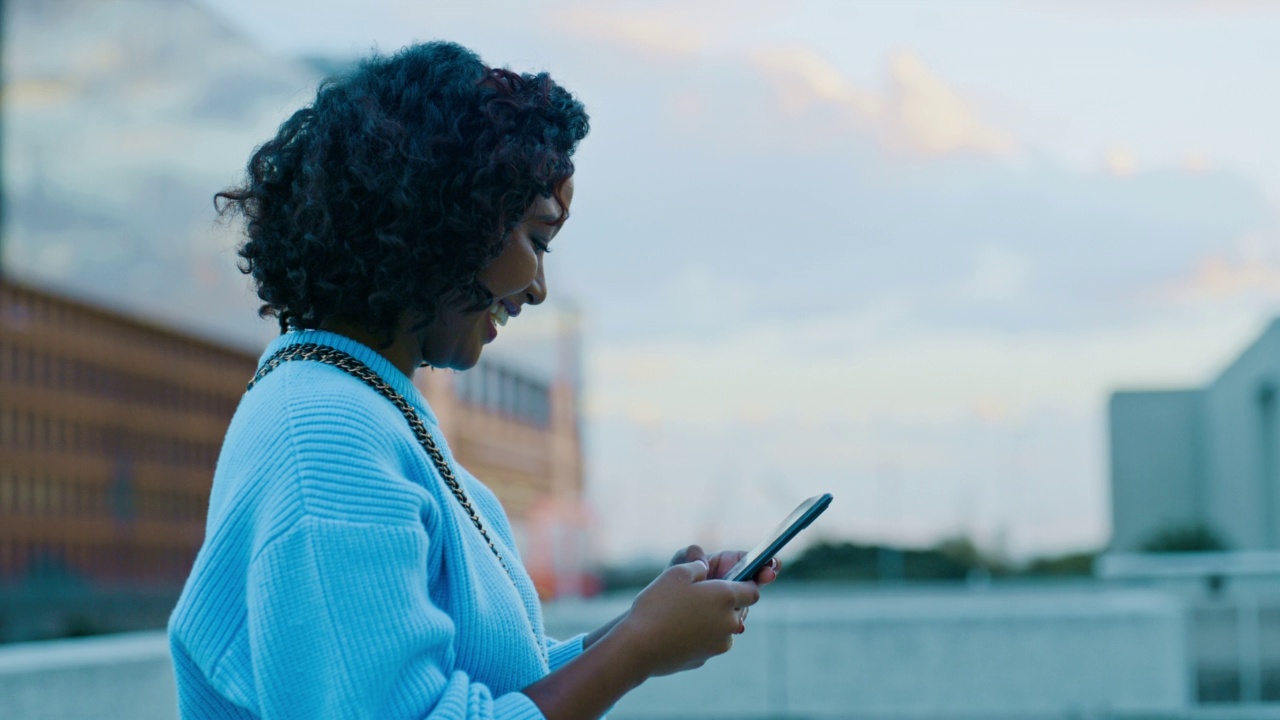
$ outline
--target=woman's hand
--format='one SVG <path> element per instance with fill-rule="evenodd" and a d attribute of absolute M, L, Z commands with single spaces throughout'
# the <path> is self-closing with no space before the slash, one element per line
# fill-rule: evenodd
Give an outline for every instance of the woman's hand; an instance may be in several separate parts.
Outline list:
<path fill-rule="evenodd" d="M 728 651 L 732 645 L 733 635 L 741 631 L 737 610 L 755 604 L 760 597 L 757 583 L 708 579 L 708 563 L 702 559 L 670 566 L 637 596 L 630 610 L 612 631 L 627 638 L 647 676 L 665 675 L 700 666 L 709 658 Z"/>
<path fill-rule="evenodd" d="M 739 614 L 759 600 L 758 582 L 734 582 L 716 578 L 711 565 L 722 576 L 744 555 L 740 552 L 718 553 L 708 561 L 700 547 L 691 546 L 677 553 L 675 562 L 639 594 L 628 612 L 585 637 L 583 653 L 565 666 L 523 689 L 547 718 L 554 720 L 597 718 L 626 693 L 649 678 L 695 668 L 732 647 L 734 634 L 744 630 Z M 759 583 L 771 582 L 776 576 L 777 566 L 770 566 L 756 575 Z"/>
<path fill-rule="evenodd" d="M 703 549 L 697 545 L 691 545 L 677 552 L 673 557 L 669 566 L 673 566 L 697 560 L 702 560 L 708 564 L 708 577 L 714 579 L 720 579 L 748 553 L 744 551 L 722 551 L 708 557 Z M 781 569 L 781 562 L 776 558 L 772 558 L 769 563 L 758 572 L 753 580 L 758 586 L 764 586 L 775 581 Z"/>

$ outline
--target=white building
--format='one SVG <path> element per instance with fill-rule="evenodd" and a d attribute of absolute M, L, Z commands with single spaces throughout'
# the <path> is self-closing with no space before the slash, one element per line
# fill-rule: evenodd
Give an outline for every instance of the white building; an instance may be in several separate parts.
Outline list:
<path fill-rule="evenodd" d="M 1199 525 L 1209 528 L 1233 550 L 1280 550 L 1280 421 L 1277 417 L 1280 388 L 1280 323 L 1278 319 L 1216 379 L 1203 388 L 1159 391 L 1123 391 L 1113 394 L 1109 407 L 1111 480 L 1113 523 L 1112 552 L 1134 552 L 1162 530 Z"/>

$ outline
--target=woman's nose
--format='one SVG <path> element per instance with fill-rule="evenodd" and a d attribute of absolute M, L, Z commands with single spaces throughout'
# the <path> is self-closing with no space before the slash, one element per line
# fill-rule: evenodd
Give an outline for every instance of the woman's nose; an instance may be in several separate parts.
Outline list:
<path fill-rule="evenodd" d="M 525 297 L 526 303 L 530 305 L 537 305 L 542 303 L 547 298 L 547 287 L 541 259 L 539 259 L 537 272 L 534 280 L 526 290 Z"/>

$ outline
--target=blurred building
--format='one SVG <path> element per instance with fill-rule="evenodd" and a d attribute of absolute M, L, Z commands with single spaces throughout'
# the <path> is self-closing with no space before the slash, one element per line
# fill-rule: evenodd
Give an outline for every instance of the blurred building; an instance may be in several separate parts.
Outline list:
<path fill-rule="evenodd" d="M 257 356 L 5 279 L 0 281 L 0 582 L 12 585 L 31 580 L 76 579 L 104 586 L 139 585 L 181 587 L 202 540 L 209 486 L 222 438 Z"/>
<path fill-rule="evenodd" d="M 1203 388 L 1156 391 L 1127 391 L 1114 393 L 1109 406 L 1111 487 L 1113 523 L 1112 552 L 1138 551 L 1163 533 L 1201 530 L 1218 537 L 1232 550 L 1280 550 L 1280 323 L 1278 319 L 1217 378 Z"/>
<path fill-rule="evenodd" d="M 72 604 L 88 595 L 146 589 L 161 599 L 153 615 L 166 613 L 165 599 L 176 598 L 203 538 L 207 498 L 222 439 L 258 356 L 6 279 L 0 281 L 0 639 L 4 638 L 5 597 L 33 598 L 29 588 L 56 588 Z M 447 437 L 460 462 L 494 489 L 511 516 L 526 564 L 544 596 L 591 593 L 578 412 L 577 335 L 570 321 L 553 337 L 557 358 L 550 378 L 511 362 L 487 361 L 468 373 L 419 371 L 417 381 L 437 410 Z M 135 622 L 81 618 L 87 626 Z"/>

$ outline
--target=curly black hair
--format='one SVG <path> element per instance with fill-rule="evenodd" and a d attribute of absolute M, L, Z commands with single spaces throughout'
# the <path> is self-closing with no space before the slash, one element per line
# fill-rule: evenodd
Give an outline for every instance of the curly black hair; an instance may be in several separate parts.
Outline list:
<path fill-rule="evenodd" d="M 238 249 L 241 271 L 253 277 L 262 304 L 259 315 L 277 317 L 282 333 L 292 328 L 315 328 L 331 318 L 356 323 L 389 345 L 404 311 L 412 311 L 424 326 L 451 304 L 470 309 L 486 308 L 493 299 L 476 274 L 501 253 L 509 234 L 538 196 L 555 198 L 574 169 L 571 156 L 590 128 L 584 106 L 546 74 L 522 74 L 488 67 L 472 51 L 451 42 L 412 45 L 388 57 L 376 55 L 361 62 L 353 72 L 324 80 L 311 104 L 296 112 L 249 159 L 246 183 L 215 195 L 218 212 L 243 215 L 247 239 Z"/>

